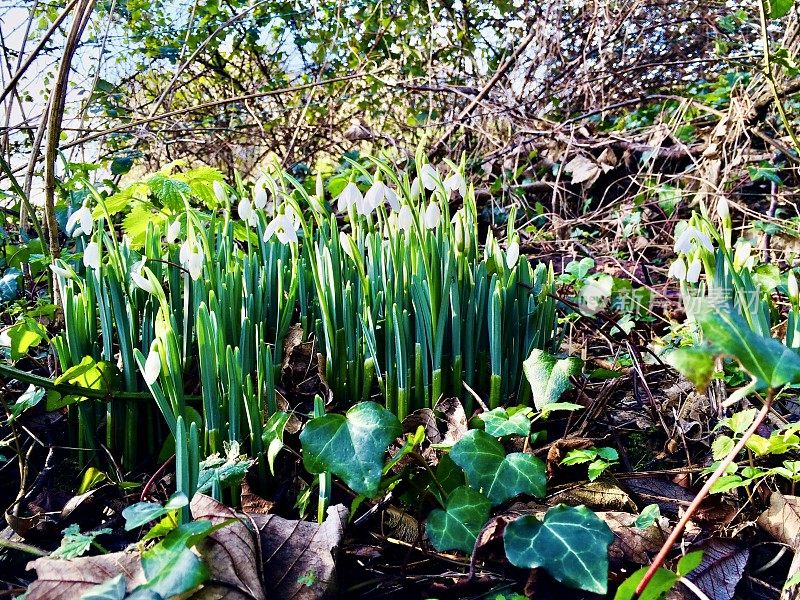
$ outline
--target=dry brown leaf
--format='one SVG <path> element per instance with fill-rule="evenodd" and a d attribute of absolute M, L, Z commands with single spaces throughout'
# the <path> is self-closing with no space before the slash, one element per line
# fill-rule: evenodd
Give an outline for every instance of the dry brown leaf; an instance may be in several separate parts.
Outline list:
<path fill-rule="evenodd" d="M 699 547 L 704 552 L 701 564 L 685 577 L 691 581 L 711 600 L 730 600 L 734 597 L 736 588 L 743 575 L 749 556 L 749 549 L 729 540 L 713 539 Z M 696 600 L 696 595 L 680 584 L 667 595 L 668 600 Z"/>
<path fill-rule="evenodd" d="M 658 552 L 670 532 L 669 521 L 666 517 L 661 517 L 647 528 L 642 529 L 634 527 L 637 516 L 628 512 L 609 511 L 596 514 L 607 523 L 614 535 L 614 540 L 609 548 L 609 554 L 612 559 L 624 560 L 638 564 L 644 565 L 649 563 L 652 555 Z"/>
<path fill-rule="evenodd" d="M 31 600 L 77 600 L 91 588 L 120 574 L 126 575 L 128 592 L 146 581 L 141 567 L 139 553 L 125 551 L 96 556 L 69 559 L 41 558 L 29 563 L 26 570 L 35 570 L 37 578 L 28 589 L 27 598 Z"/>
<path fill-rule="evenodd" d="M 454 444 L 462 438 L 467 433 L 468 429 L 467 418 L 463 406 L 458 398 L 443 398 L 438 401 L 434 407 L 434 412 L 439 413 L 443 416 L 446 423 L 446 431 L 443 438 L 443 443 L 450 445 Z"/>
<path fill-rule="evenodd" d="M 247 479 L 242 482 L 241 497 L 241 508 L 244 513 L 267 514 L 271 512 L 275 502 L 264 499 L 253 491 Z"/>
<path fill-rule="evenodd" d="M 788 573 L 787 580 L 793 577 L 800 569 L 800 519 L 800 497 L 784 495 L 776 491 L 770 496 L 770 506 L 758 517 L 757 524 L 779 541 L 785 543 L 796 551 Z"/>
<path fill-rule="evenodd" d="M 627 493 L 609 481 L 598 480 L 567 489 L 554 495 L 550 500 L 554 503 L 563 503 L 571 505 L 584 504 L 594 509 L 602 509 L 614 511 L 636 510 L 636 505 Z"/>
<path fill-rule="evenodd" d="M 577 155 L 564 166 L 564 170 L 570 173 L 574 184 L 585 183 L 588 187 L 599 177 L 601 170 L 597 163 L 591 159 L 584 156 Z"/>

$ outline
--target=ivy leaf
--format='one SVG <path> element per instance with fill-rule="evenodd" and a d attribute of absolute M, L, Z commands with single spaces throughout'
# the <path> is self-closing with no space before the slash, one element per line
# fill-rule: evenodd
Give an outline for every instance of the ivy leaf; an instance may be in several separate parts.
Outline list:
<path fill-rule="evenodd" d="M 96 537 L 110 533 L 113 530 L 106 528 L 87 533 L 81 533 L 78 524 L 73 524 L 63 531 L 63 538 L 59 547 L 50 556 L 56 558 L 69 559 L 81 556 L 89 550 Z"/>
<path fill-rule="evenodd" d="M 402 434 L 401 424 L 395 415 L 374 402 L 362 402 L 349 409 L 345 415 L 328 414 L 312 419 L 305 427 L 300 435 L 304 466 L 309 473 L 317 474 L 329 471 L 341 478 L 354 492 L 372 497 L 377 493 L 382 473 L 385 452 L 391 442 Z"/>
<path fill-rule="evenodd" d="M 19 294 L 19 279 L 22 274 L 21 271 L 15 268 L 9 268 L 0 279 L 0 301 L 5 302 L 13 300 L 17 298 Z"/>
<path fill-rule="evenodd" d="M 522 436 L 526 436 L 530 433 L 531 421 L 528 415 L 529 409 L 526 411 L 522 409 L 510 413 L 505 408 L 499 407 L 480 415 L 480 419 L 484 424 L 484 429 L 487 434 L 499 438 L 513 435 Z"/>
<path fill-rule="evenodd" d="M 172 510 L 176 510 L 188 505 L 189 501 L 186 495 L 182 493 L 175 493 L 163 507 L 160 503 L 148 502 L 140 502 L 127 507 L 123 510 L 122 515 L 125 520 L 125 530 L 130 531 L 134 529 L 164 516 Z"/>
<path fill-rule="evenodd" d="M 707 304 L 695 316 L 702 329 L 704 337 L 707 341 L 707 346 L 717 353 L 735 358 L 746 371 L 754 378 L 759 389 L 778 388 L 786 384 L 800 382 L 800 354 L 774 339 L 762 336 L 752 330 L 730 305 L 721 307 Z"/>
<path fill-rule="evenodd" d="M 126 593 L 127 582 L 124 574 L 120 574 L 115 577 L 93 587 L 88 590 L 81 596 L 81 600 L 124 600 Z"/>
<path fill-rule="evenodd" d="M 659 504 L 651 504 L 644 507 L 634 522 L 634 527 L 638 529 L 646 529 L 659 520 L 661 516 Z"/>
<path fill-rule="evenodd" d="M 274 462 L 279 452 L 283 447 L 283 437 L 285 428 L 291 415 L 287 412 L 277 411 L 270 416 L 265 425 L 262 435 L 262 442 L 267 448 L 267 457 L 270 470 L 274 476 Z"/>
<path fill-rule="evenodd" d="M 545 464 L 532 454 L 513 453 L 506 456 L 503 446 L 493 437 L 481 430 L 471 430 L 454 445 L 450 453 L 450 458 L 465 471 L 468 483 L 473 489 L 483 492 L 494 506 L 521 494 L 543 497 L 546 492 Z"/>
<path fill-rule="evenodd" d="M 608 574 L 608 546 L 613 542 L 613 535 L 608 525 L 585 506 L 571 507 L 562 504 L 548 510 L 542 522 L 532 516 L 524 516 L 508 524 L 504 533 L 506 555 L 511 563 L 522 568 L 543 568 L 557 580 L 569 586 L 599 594 L 606 594 Z"/>
<path fill-rule="evenodd" d="M 240 447 L 237 441 L 224 442 L 225 456 L 216 453 L 203 460 L 200 464 L 200 470 L 198 475 L 197 488 L 197 493 L 205 493 L 212 488 L 213 482 L 218 482 L 223 488 L 235 485 L 241 482 L 249 469 L 255 461 L 240 454 Z"/>
<path fill-rule="evenodd" d="M 473 490 L 465 485 L 454 490 L 449 497 L 445 510 L 436 509 L 431 512 L 426 522 L 426 532 L 433 545 L 438 551 L 457 550 L 469 553 L 473 550 L 477 537 L 483 526 L 488 520 L 491 507 L 489 500 L 482 494 Z"/>
<path fill-rule="evenodd" d="M 571 388 L 569 377 L 577 374 L 581 371 L 582 361 L 574 357 L 559 359 L 539 349 L 534 349 L 529 356 L 523 363 L 523 370 L 531 386 L 534 402 L 537 409 L 541 410 L 548 404 L 557 402 L 561 395 L 567 390 Z"/>

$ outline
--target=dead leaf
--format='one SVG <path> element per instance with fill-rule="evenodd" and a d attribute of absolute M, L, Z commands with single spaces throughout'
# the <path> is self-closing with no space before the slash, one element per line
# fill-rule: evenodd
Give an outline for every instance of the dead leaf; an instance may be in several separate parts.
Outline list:
<path fill-rule="evenodd" d="M 564 166 L 564 170 L 571 173 L 573 184 L 585 183 L 588 188 L 599 176 L 601 172 L 600 167 L 592 159 L 579 155 L 576 156 Z"/>
<path fill-rule="evenodd" d="M 712 600 L 732 600 L 737 586 L 743 575 L 749 556 L 749 550 L 745 547 L 728 540 L 713 539 L 698 548 L 704 552 L 701 564 L 685 577 L 691 581 Z M 696 600 L 696 596 L 684 586 L 679 585 L 668 594 L 668 600 Z"/>
<path fill-rule="evenodd" d="M 662 513 L 677 515 L 680 508 L 686 508 L 695 496 L 685 488 L 667 480 L 649 477 L 638 477 L 624 480 L 626 487 L 644 504 L 657 503 Z"/>
<path fill-rule="evenodd" d="M 565 490 L 554 495 L 550 500 L 554 503 L 563 503 L 571 505 L 584 504 L 594 509 L 615 511 L 636 510 L 636 505 L 628 494 L 610 481 L 598 480 L 593 482 L 588 482 Z"/>
<path fill-rule="evenodd" d="M 425 429 L 425 437 L 430 443 L 437 444 L 442 441 L 442 437 L 437 425 L 435 414 L 430 408 L 423 408 L 414 411 L 403 420 L 402 425 L 404 433 L 414 433 L 420 425 Z"/>
<path fill-rule="evenodd" d="M 246 478 L 242 483 L 241 498 L 241 508 L 243 512 L 255 514 L 267 514 L 271 512 L 275 503 L 265 499 L 254 492 Z"/>
<path fill-rule="evenodd" d="M 77 600 L 89 589 L 120 574 L 125 574 L 128 592 L 146 581 L 140 563 L 140 558 L 137 552 L 122 551 L 103 555 L 70 559 L 41 558 L 29 563 L 26 570 L 35 570 L 37 578 L 28 589 L 26 597 L 30 600 Z"/>
<path fill-rule="evenodd" d="M 800 519 L 800 497 L 784 495 L 776 491 L 770 497 L 770 506 L 757 518 L 757 524 L 777 540 L 786 544 L 791 548 L 795 549 L 795 554 L 787 576 L 787 580 L 793 577 L 800 569 Z"/>
<path fill-rule="evenodd" d="M 617 165 L 617 158 L 614 152 L 610 147 L 606 147 L 603 151 L 598 158 L 598 162 L 603 172 L 606 173 L 612 169 Z"/>
<path fill-rule="evenodd" d="M 449 445 L 455 444 L 458 441 L 467 433 L 468 429 L 467 418 L 463 406 L 458 398 L 443 398 L 438 401 L 434 407 L 434 412 L 441 414 L 444 418 L 446 425 L 446 430 L 442 442 Z"/>
<path fill-rule="evenodd" d="M 549 448 L 546 460 L 548 479 L 552 478 L 558 468 L 561 461 L 569 451 L 577 449 L 586 449 L 594 446 L 594 440 L 587 438 L 579 438 L 563 438 L 555 441 Z"/>
<path fill-rule="evenodd" d="M 642 529 L 634 527 L 637 516 L 628 512 L 609 511 L 596 514 L 607 523 L 614 535 L 614 540 L 609 548 L 609 554 L 612 559 L 624 560 L 642 565 L 649 564 L 651 557 L 660 549 L 670 532 L 669 521 L 666 517 L 661 517 L 647 528 Z"/>

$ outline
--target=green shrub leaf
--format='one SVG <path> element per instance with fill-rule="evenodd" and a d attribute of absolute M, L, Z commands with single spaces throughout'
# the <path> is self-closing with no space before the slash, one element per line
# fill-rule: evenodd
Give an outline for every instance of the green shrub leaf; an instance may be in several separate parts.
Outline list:
<path fill-rule="evenodd" d="M 492 504 L 496 505 L 521 494 L 527 494 L 537 497 L 543 497 L 546 491 L 545 464 L 533 455 L 522 453 L 513 453 L 506 456 L 503 446 L 493 437 L 481 430 L 471 430 L 455 444 L 450 453 L 451 459 L 464 470 L 469 484 L 472 488 L 485 494 Z"/>
<path fill-rule="evenodd" d="M 445 510 L 437 509 L 431 512 L 426 522 L 426 533 L 437 551 L 458 550 L 468 553 L 472 551 L 478 534 L 488 519 L 491 505 L 486 497 L 466 486 L 462 486 L 454 490 L 449 497 Z"/>
<path fill-rule="evenodd" d="M 395 415 L 374 402 L 362 402 L 349 409 L 345 415 L 328 414 L 311 420 L 305 427 L 300 436 L 303 452 L 304 466 L 309 473 L 317 474 L 329 471 L 341 478 L 347 486 L 357 493 L 370 497 L 377 493 L 382 473 L 385 452 L 390 443 L 402 434 L 401 424 Z"/>
<path fill-rule="evenodd" d="M 607 550 L 613 539 L 613 534 L 606 524 L 585 506 L 573 507 L 559 505 L 548 510 L 542 522 L 532 516 L 524 516 L 508 524 L 504 533 L 505 550 L 509 561 L 516 566 L 524 568 L 543 568 L 558 581 L 576 588 L 600 594 L 607 593 L 608 565 Z"/>
<path fill-rule="evenodd" d="M 484 430 L 488 434 L 497 438 L 515 435 L 520 436 L 526 436 L 530 433 L 531 421 L 526 411 L 522 410 L 512 411 L 511 414 L 505 408 L 499 407 L 480 415 L 480 419 L 484 424 Z"/>

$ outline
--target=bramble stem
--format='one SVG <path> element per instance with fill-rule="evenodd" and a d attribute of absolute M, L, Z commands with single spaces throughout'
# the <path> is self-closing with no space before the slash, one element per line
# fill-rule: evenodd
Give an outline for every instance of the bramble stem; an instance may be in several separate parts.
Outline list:
<path fill-rule="evenodd" d="M 769 412 L 775 392 L 770 390 L 764 404 L 751 425 L 739 441 L 722 461 L 689 506 L 663 545 L 643 578 L 637 587 L 635 592 L 636 598 L 642 593 L 656 572 L 662 565 L 668 554 L 688 523 L 697 511 L 700 505 L 719 478 L 723 475 L 750 438 L 761 424 Z"/>

